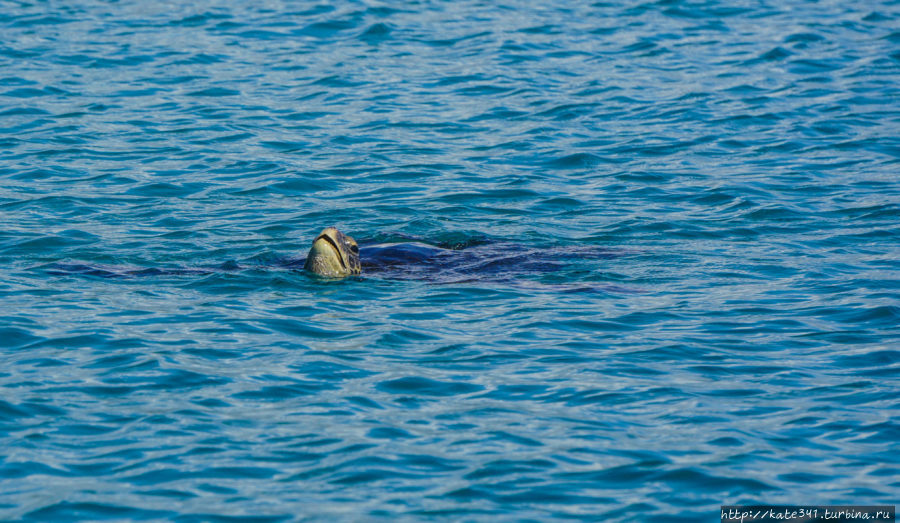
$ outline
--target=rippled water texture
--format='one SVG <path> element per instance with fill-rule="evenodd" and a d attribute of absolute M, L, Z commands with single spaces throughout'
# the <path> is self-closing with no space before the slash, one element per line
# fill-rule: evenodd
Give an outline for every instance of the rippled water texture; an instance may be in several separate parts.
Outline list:
<path fill-rule="evenodd" d="M 374 2 L 0 2 L 0 520 L 169 519 L 190 521 L 243 516 L 270 519 L 565 519 L 717 521 L 720 504 L 895 503 L 900 493 L 900 405 L 900 5 L 895 1 L 776 1 L 615 3 L 428 1 L 387 5 Z M 362 243 L 416 242 L 448 249 L 449 262 L 373 268 L 359 279 L 320 281 L 297 269 L 315 233 L 334 224 Z"/>

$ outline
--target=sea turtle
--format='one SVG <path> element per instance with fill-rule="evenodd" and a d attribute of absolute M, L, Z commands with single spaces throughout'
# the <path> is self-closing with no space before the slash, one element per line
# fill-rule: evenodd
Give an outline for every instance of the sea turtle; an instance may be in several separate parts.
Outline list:
<path fill-rule="evenodd" d="M 529 279 L 522 276 L 558 274 L 565 280 L 565 275 L 573 270 L 573 262 L 617 257 L 627 253 L 588 246 L 530 247 L 515 243 L 490 241 L 485 238 L 468 238 L 464 241 L 442 242 L 438 245 L 424 243 L 413 238 L 391 235 L 386 243 L 364 242 L 362 247 L 351 237 L 332 227 L 327 227 L 316 236 L 303 265 L 304 269 L 318 276 L 330 279 L 361 276 L 392 280 L 417 280 L 435 283 L 464 283 L 478 281 L 505 282 L 518 286 L 526 283 Z M 571 275 L 588 276 L 583 270 L 574 269 Z M 604 286 L 605 290 L 617 290 L 610 286 Z M 569 287 L 575 282 L 570 281 L 563 285 Z M 562 284 L 560 278 L 550 277 Z M 584 285 L 574 283 L 577 289 Z"/>
<path fill-rule="evenodd" d="M 594 246 L 577 246 L 569 245 L 533 247 L 511 242 L 493 241 L 485 237 L 473 236 L 429 243 L 397 234 L 383 235 L 359 245 L 353 238 L 334 227 L 327 227 L 314 237 L 306 259 L 288 258 L 268 259 L 265 265 L 275 269 L 295 271 L 304 270 L 317 279 L 337 280 L 355 276 L 384 280 L 414 280 L 442 284 L 461 284 L 473 282 L 492 282 L 517 286 L 537 284 L 544 288 L 558 287 L 570 290 L 592 289 L 628 291 L 617 286 L 591 284 L 593 268 L 589 260 L 614 258 L 630 253 L 626 251 L 605 249 Z M 239 272 L 243 270 L 261 268 L 258 262 L 240 262 L 232 260 L 213 267 L 148 268 L 81 264 L 77 263 L 52 263 L 44 268 L 53 274 L 78 274 L 108 278 L 125 278 L 147 276 L 184 276 Z M 377 244 L 376 239 L 387 240 Z"/>

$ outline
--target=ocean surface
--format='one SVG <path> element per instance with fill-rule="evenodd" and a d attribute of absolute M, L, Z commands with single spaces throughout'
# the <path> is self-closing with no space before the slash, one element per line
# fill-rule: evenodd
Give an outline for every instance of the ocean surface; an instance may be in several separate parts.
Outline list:
<path fill-rule="evenodd" d="M 718 521 L 720 504 L 894 504 L 900 497 L 900 5 L 896 0 L 579 2 L 453 0 L 399 2 L 1 1 L 0 16 L 0 519 L 29 521 L 114 520 L 235 521 L 355 520 Z M 400 259 L 370 263 L 360 278 L 322 280 L 300 270 L 312 238 L 330 224 L 359 240 L 365 256 L 383 242 L 444 249 L 436 260 Z"/>

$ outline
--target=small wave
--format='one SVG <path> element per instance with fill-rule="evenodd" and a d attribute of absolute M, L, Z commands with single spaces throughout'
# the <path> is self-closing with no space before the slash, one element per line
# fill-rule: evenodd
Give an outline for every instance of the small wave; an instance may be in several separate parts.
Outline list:
<path fill-rule="evenodd" d="M 561 168 L 588 168 L 607 163 L 615 163 L 607 158 L 589 153 L 576 153 L 552 159 L 547 161 L 546 165 L 550 167 Z"/>
<path fill-rule="evenodd" d="M 384 381 L 376 385 L 376 389 L 393 394 L 405 394 L 423 396 L 432 396 L 436 397 L 453 396 L 464 394 L 469 394 L 483 390 L 483 387 L 475 384 L 463 382 L 443 382 L 423 377 L 407 377 Z"/>

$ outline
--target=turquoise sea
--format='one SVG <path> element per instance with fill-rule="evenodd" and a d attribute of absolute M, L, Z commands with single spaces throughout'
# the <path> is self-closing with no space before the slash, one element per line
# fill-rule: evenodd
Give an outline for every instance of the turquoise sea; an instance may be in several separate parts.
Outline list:
<path fill-rule="evenodd" d="M 798 0 L 563 2 L 504 0 L 382 1 L 0 1 L 0 521 L 239 521 L 718 521 L 721 504 L 896 504 L 900 491 L 900 1 Z M 300 270 L 316 233 L 331 224 L 359 240 L 365 262 L 380 242 L 445 249 L 439 259 L 371 262 L 358 279 L 322 280 Z"/>

